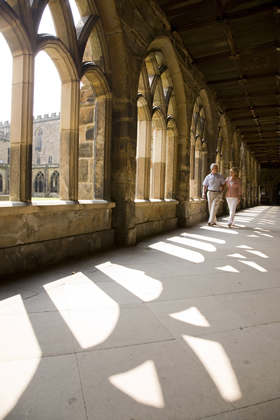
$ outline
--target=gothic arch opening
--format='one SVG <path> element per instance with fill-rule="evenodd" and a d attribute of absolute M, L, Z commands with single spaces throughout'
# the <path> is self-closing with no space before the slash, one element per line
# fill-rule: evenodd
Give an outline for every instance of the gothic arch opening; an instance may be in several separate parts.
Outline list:
<path fill-rule="evenodd" d="M 204 108 L 201 100 L 200 96 L 198 96 L 194 105 L 192 118 L 190 138 L 191 139 L 190 156 L 190 199 L 200 199 L 202 195 L 202 184 L 203 180 L 206 175 L 205 159 L 207 162 L 207 155 L 204 154 L 207 153 L 207 148 L 206 146 L 202 152 L 203 145 L 205 142 L 205 131 L 206 121 Z"/>
<path fill-rule="evenodd" d="M 162 51 L 154 51 L 146 56 L 139 79 L 137 108 L 138 112 L 137 149 L 136 174 L 136 199 L 141 200 L 170 200 L 175 198 L 176 194 L 176 174 L 175 165 L 177 161 L 177 155 L 178 131 L 176 123 L 177 110 L 172 78 Z"/>

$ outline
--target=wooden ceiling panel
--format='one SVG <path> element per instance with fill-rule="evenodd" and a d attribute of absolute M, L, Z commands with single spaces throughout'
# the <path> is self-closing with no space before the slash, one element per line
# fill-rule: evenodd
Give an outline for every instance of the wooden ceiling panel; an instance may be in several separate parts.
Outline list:
<path fill-rule="evenodd" d="M 265 43 L 269 43 L 275 40 L 276 22 L 273 13 L 273 6 L 272 8 L 264 13 L 255 14 L 236 20 L 231 20 L 229 26 L 237 49 L 243 49 L 243 48 L 261 45 Z"/>
<path fill-rule="evenodd" d="M 277 0 L 157 0 L 170 22 L 172 29 L 178 32 L 193 59 L 193 64 L 197 66 L 204 75 L 209 88 L 215 93 L 217 98 L 225 108 L 228 116 L 239 130 L 250 149 L 264 167 L 280 167 L 279 138 L 280 110 L 280 6 Z"/>
<path fill-rule="evenodd" d="M 203 30 L 192 29 L 185 31 L 178 31 L 184 43 L 188 45 L 188 49 L 191 55 L 196 58 L 205 57 L 205 49 L 207 49 L 207 55 L 218 54 L 230 51 L 226 40 L 223 33 L 222 28 L 214 23 L 215 24 L 207 26 L 207 31 Z"/>

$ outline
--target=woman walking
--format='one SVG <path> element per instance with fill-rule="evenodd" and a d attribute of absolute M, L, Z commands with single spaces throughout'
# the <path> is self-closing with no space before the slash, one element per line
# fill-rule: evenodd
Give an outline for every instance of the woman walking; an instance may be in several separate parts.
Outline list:
<path fill-rule="evenodd" d="M 226 199 L 228 204 L 229 210 L 229 216 L 228 225 L 229 229 L 233 224 L 234 226 L 234 220 L 237 204 L 240 202 L 242 194 L 241 179 L 237 176 L 238 174 L 238 168 L 234 167 L 230 169 L 230 175 L 225 181 L 226 185 L 225 190 L 226 188 Z"/>

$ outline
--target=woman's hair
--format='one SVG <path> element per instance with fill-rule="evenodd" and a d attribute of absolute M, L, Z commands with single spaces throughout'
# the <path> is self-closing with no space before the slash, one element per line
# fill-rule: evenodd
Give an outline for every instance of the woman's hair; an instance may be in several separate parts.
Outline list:
<path fill-rule="evenodd" d="M 236 174 L 238 174 L 239 170 L 237 167 L 232 167 L 231 170 Z"/>

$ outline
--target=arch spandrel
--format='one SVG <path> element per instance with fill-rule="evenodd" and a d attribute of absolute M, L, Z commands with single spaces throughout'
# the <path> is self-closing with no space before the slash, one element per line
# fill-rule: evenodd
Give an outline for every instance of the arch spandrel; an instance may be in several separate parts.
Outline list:
<path fill-rule="evenodd" d="M 25 29 L 15 12 L 7 3 L 8 2 L 3 2 L 3 4 L 0 4 L 0 31 L 4 37 L 12 53 L 13 57 L 23 54 L 28 54 L 33 55 L 33 46 L 28 34 Z"/>

